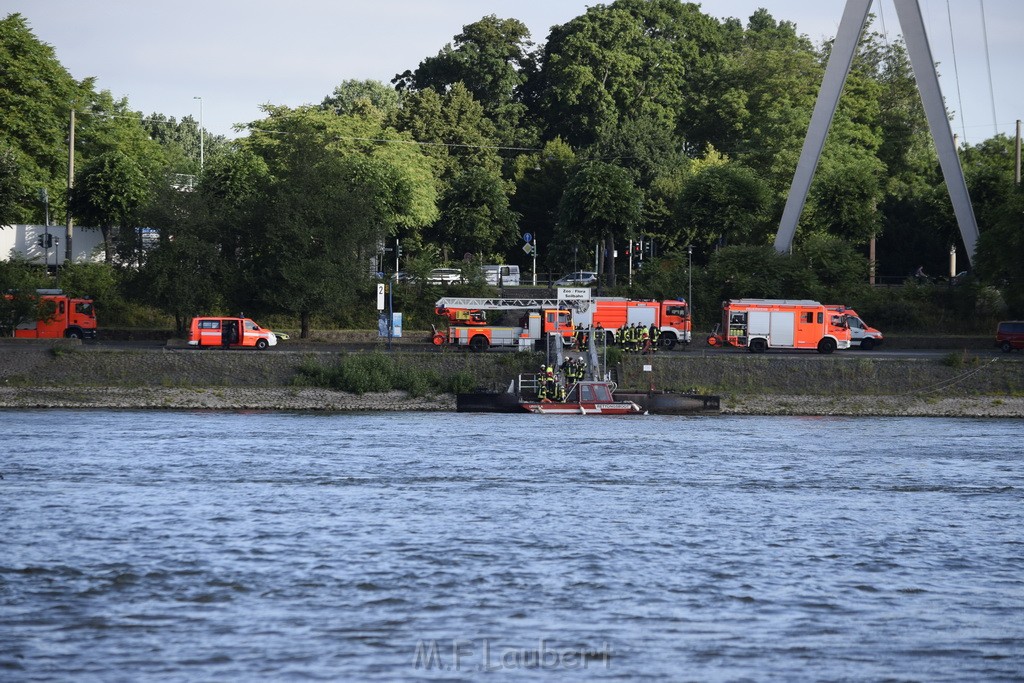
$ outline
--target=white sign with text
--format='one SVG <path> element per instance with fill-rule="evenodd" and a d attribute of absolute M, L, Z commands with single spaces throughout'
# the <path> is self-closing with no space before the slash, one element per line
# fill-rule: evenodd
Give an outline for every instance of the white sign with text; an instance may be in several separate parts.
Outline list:
<path fill-rule="evenodd" d="M 559 287 L 557 290 L 557 297 L 559 301 L 580 300 L 591 300 L 591 288 L 577 288 Z"/>

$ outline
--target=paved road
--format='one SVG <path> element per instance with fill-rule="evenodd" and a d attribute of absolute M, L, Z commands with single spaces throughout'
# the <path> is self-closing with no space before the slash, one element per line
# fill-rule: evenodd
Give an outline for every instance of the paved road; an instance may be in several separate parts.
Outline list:
<path fill-rule="evenodd" d="M 763 357 L 782 356 L 801 356 L 811 358 L 828 358 L 832 357 L 851 359 L 867 358 L 876 359 L 932 359 L 945 357 L 959 350 L 949 348 L 927 349 L 887 349 L 883 347 L 869 351 L 854 349 L 837 352 L 831 356 L 823 355 L 809 351 L 769 350 Z M 266 353 L 293 352 L 307 353 L 312 352 L 334 353 L 363 350 L 379 350 L 387 346 L 381 343 L 317 343 L 289 340 L 267 350 Z M 200 350 L 189 347 L 168 346 L 165 342 L 154 340 L 140 341 L 101 340 L 94 342 L 86 342 L 81 347 L 83 351 L 125 350 L 140 351 L 164 351 L 169 348 L 181 352 L 224 352 L 219 349 L 206 349 Z M 728 348 L 714 348 L 703 345 L 689 347 L 681 346 L 670 352 L 662 351 L 658 353 L 672 357 L 688 354 L 714 355 L 727 354 L 744 354 L 744 350 Z M 394 352 L 440 352 L 439 348 L 427 343 L 404 341 L 391 344 Z M 966 350 L 970 355 L 985 358 L 1024 359 L 1024 353 L 1005 354 L 993 346 L 989 349 L 971 348 Z M 463 353 L 463 349 L 446 348 L 445 352 Z M 489 353 L 514 351 L 502 349 L 492 349 Z M 229 352 L 256 352 L 250 350 L 233 349 Z"/>

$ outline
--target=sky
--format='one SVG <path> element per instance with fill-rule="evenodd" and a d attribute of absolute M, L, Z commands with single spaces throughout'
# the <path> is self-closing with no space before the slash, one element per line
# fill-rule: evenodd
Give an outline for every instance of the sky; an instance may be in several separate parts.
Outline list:
<path fill-rule="evenodd" d="M 96 88 L 128 99 L 131 109 L 180 119 L 191 114 L 211 134 L 235 137 L 233 125 L 261 119 L 260 104 L 295 106 L 320 103 L 342 81 L 373 79 L 388 84 L 397 73 L 415 69 L 424 58 L 436 55 L 465 26 L 491 14 L 524 22 L 536 43 L 543 43 L 553 25 L 563 24 L 597 3 L 580 0 L 293 0 L 287 3 L 275 0 L 0 0 L 0 16 L 22 13 L 36 37 L 54 47 L 59 60 L 74 78 L 96 77 Z M 919 0 L 948 108 L 955 113 L 951 126 L 960 139 L 974 145 L 999 132 L 1014 136 L 1016 119 L 1024 118 L 1024 93 L 1017 70 L 1024 62 L 1024 15 L 1018 0 Z M 746 19 L 761 6 L 777 19 L 791 21 L 816 44 L 835 36 L 846 0 L 708 0 L 699 4 L 707 15 Z M 874 0 L 875 29 L 894 38 L 901 33 L 892 0 Z"/>

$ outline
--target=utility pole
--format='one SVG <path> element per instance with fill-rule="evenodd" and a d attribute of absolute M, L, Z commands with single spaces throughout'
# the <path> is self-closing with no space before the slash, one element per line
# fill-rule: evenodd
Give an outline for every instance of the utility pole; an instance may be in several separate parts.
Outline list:
<path fill-rule="evenodd" d="M 204 139 L 205 135 L 203 125 L 203 98 L 200 96 L 194 96 L 193 99 L 199 100 L 200 110 L 199 126 L 200 140 L 200 172 L 202 175 L 204 168 Z"/>
<path fill-rule="evenodd" d="M 692 289 L 692 254 L 693 248 L 692 244 L 687 245 L 688 259 L 688 288 L 687 303 L 690 322 L 690 335 L 691 341 L 693 336 L 693 312 Z"/>
<path fill-rule="evenodd" d="M 1015 158 L 1015 184 L 1019 186 L 1021 183 L 1021 176 L 1022 128 L 1022 123 L 1019 118 L 1016 122 L 1016 135 Z"/>
<path fill-rule="evenodd" d="M 68 151 L 68 163 L 67 194 L 65 259 L 68 264 L 73 261 L 73 219 L 71 211 L 71 196 L 74 184 L 74 156 L 75 134 L 75 111 L 72 107 L 70 114 Z"/>

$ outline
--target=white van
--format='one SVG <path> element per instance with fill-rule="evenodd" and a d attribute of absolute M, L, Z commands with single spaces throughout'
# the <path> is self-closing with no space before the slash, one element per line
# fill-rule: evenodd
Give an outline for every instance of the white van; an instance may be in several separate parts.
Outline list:
<path fill-rule="evenodd" d="M 520 286 L 520 270 L 518 265 L 484 265 L 482 269 L 484 273 L 487 284 L 494 286 Z"/>

